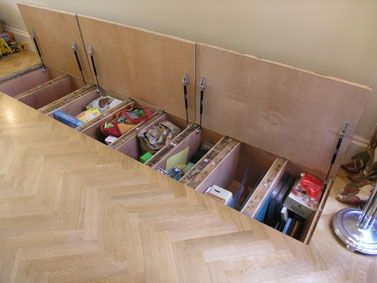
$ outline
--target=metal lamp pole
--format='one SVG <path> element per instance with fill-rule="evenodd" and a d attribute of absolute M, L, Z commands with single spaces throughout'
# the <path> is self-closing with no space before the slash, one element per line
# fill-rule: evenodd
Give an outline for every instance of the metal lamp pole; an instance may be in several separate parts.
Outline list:
<path fill-rule="evenodd" d="M 336 234 L 346 245 L 348 249 L 354 252 L 356 251 L 362 253 L 370 255 L 377 255 L 377 183 L 363 210 L 355 208 L 347 208 L 342 210 L 335 214 L 332 224 Z"/>

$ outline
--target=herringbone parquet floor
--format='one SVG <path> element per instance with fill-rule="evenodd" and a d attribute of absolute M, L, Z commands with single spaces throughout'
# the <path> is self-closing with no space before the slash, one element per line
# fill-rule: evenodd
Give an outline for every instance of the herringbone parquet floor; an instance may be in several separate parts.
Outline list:
<path fill-rule="evenodd" d="M 349 253 L 328 234 L 327 219 L 323 221 L 310 246 L 306 246 L 234 211 L 196 193 L 191 189 L 75 131 L 5 95 L 0 95 L 0 282 L 8 283 L 15 282 L 261 282 L 272 281 L 307 282 L 346 281 L 360 275 L 364 281 L 375 278 L 377 267 L 376 261 Z"/>
<path fill-rule="evenodd" d="M 21 52 L 13 54 L 8 55 L 3 57 L 0 57 L 0 79 L 4 76 L 22 71 L 34 66 L 40 64 L 40 60 L 38 55 L 36 53 L 26 50 Z"/>

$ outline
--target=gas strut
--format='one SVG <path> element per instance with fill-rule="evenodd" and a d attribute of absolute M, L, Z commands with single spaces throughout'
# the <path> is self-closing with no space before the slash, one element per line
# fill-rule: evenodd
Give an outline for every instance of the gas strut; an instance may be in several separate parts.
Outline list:
<path fill-rule="evenodd" d="M 206 89 L 206 79 L 203 77 L 202 76 L 200 83 L 200 124 L 199 124 L 201 129 L 202 125 L 202 117 L 204 105 L 204 93 Z"/>
<path fill-rule="evenodd" d="M 346 132 L 349 126 L 349 124 L 347 121 L 343 126 L 343 127 L 339 134 L 339 138 L 337 143 L 335 151 L 333 154 L 330 165 L 329 169 L 326 175 L 325 181 L 329 180 L 328 179 L 334 164 L 337 158 L 339 151 L 340 148 L 342 144 L 344 138 L 346 134 Z"/>
<path fill-rule="evenodd" d="M 72 49 L 74 53 L 78 67 L 80 71 L 84 84 L 86 84 L 85 78 L 83 72 L 81 63 L 79 59 L 78 53 L 78 49 L 77 45 L 75 41 L 73 41 L 72 44 Z"/>
<path fill-rule="evenodd" d="M 183 79 L 182 83 L 183 85 L 184 101 L 185 105 L 186 117 L 186 121 L 187 125 L 189 123 L 188 114 L 188 93 L 189 77 L 187 73 L 185 73 Z"/>
<path fill-rule="evenodd" d="M 33 31 L 31 37 L 32 35 L 32 39 L 36 48 L 38 54 L 40 58 L 43 70 L 44 72 L 46 68 L 45 67 L 42 56 L 41 51 L 41 50 L 38 44 L 36 35 L 35 31 Z"/>

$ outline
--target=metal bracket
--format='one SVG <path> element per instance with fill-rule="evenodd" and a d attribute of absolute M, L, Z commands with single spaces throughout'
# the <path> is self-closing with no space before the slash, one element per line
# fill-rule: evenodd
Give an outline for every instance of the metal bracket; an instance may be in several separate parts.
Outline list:
<path fill-rule="evenodd" d="M 339 133 L 339 136 L 343 138 L 346 134 L 346 132 L 349 126 L 350 126 L 349 122 L 345 122 L 342 129 Z"/>
<path fill-rule="evenodd" d="M 189 84 L 189 77 L 188 73 L 185 73 L 183 79 L 182 83 L 184 86 L 188 86 Z"/>
<path fill-rule="evenodd" d="M 89 55 L 91 60 L 93 70 L 96 80 L 96 90 L 98 94 L 99 92 L 100 94 L 101 90 L 99 83 L 98 77 L 97 70 L 94 57 L 94 50 L 92 45 L 89 45 L 88 50 Z"/>
<path fill-rule="evenodd" d="M 200 83 L 200 89 L 203 91 L 207 90 L 206 89 L 206 78 L 202 77 Z"/>

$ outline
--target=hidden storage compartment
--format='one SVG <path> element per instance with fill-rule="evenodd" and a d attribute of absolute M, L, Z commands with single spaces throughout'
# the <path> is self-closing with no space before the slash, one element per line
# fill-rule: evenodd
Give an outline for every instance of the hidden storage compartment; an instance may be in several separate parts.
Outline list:
<path fill-rule="evenodd" d="M 117 141 L 110 145 L 112 148 L 116 149 L 121 152 L 136 160 L 140 160 L 140 157 L 145 153 L 143 153 L 138 135 L 139 133 L 143 133 L 162 122 L 167 121 L 172 123 L 181 129 L 181 132 L 177 136 L 172 139 L 172 141 L 182 133 L 186 127 L 186 122 L 181 119 L 164 112 L 156 112 L 154 116 L 146 123 L 135 128 L 131 131 L 123 136 Z M 169 143 L 168 143 L 159 150 L 165 150 L 165 148 L 169 146 Z"/>
<path fill-rule="evenodd" d="M 0 84 L 0 91 L 8 95 L 13 97 L 26 91 L 36 87 L 53 79 L 54 77 L 52 73 L 48 69 L 44 69 L 40 66 L 39 68 L 28 71 L 24 73 L 11 78 L 1 83 Z"/>
<path fill-rule="evenodd" d="M 287 229 L 284 233 L 293 237 L 300 241 L 305 242 L 303 243 L 308 244 L 313 234 L 326 202 L 329 195 L 330 189 L 333 181 L 329 178 L 328 182 L 324 183 L 324 187 L 320 198 L 318 206 L 316 210 L 312 212 L 308 218 L 304 218 L 296 215 L 291 209 L 287 215 L 297 221 L 302 222 L 301 227 L 299 227 L 300 223 L 296 226 L 300 228 L 299 233 L 295 233 L 296 223 L 294 226 L 293 224 L 291 229 Z M 323 181 L 323 174 L 319 172 L 315 172 L 309 169 L 305 168 L 301 166 L 288 161 L 283 173 L 285 173 L 280 175 L 281 180 L 285 176 L 291 176 L 293 180 L 290 187 L 292 188 L 294 184 L 299 178 L 301 173 L 307 173 L 311 174 L 317 178 Z M 265 205 L 260 208 L 259 213 L 263 210 L 264 207 L 268 207 L 270 204 L 271 198 L 275 189 L 278 183 L 276 182 L 271 188 L 267 197 L 265 201 Z M 278 222 L 275 226 L 270 224 L 269 226 L 273 226 L 279 230 L 285 229 Z M 262 221 L 260 222 L 268 223 L 268 219 L 260 219 L 259 220 L 257 216 L 257 220 Z M 280 219 L 285 225 L 284 220 Z"/>
<path fill-rule="evenodd" d="M 254 191 L 263 177 L 269 169 L 275 160 L 275 156 L 247 145 L 228 137 L 224 137 L 182 178 L 182 182 L 192 187 L 200 193 L 205 193 L 209 187 L 215 185 L 227 190 L 233 194 L 234 200 L 232 207 L 238 210 L 242 208 L 244 202 Z"/>
<path fill-rule="evenodd" d="M 265 224 L 271 224 L 268 219 L 271 215 L 272 208 L 276 208 L 280 211 L 288 194 L 291 190 L 295 181 L 299 178 L 301 172 L 305 172 L 313 175 L 320 179 L 323 177 L 320 173 L 312 171 L 292 163 L 286 160 L 237 141 L 228 137 L 223 137 L 180 181 L 192 187 L 201 193 L 205 193 L 209 187 L 215 185 L 227 190 L 233 194 L 233 201 L 227 205 L 232 207 L 253 218 Z M 310 216 L 306 219 L 299 217 L 293 213 L 289 212 L 289 217 L 298 222 L 296 229 L 286 233 L 305 243 L 309 243 L 328 196 L 331 184 L 325 184 L 317 210 L 312 212 Z M 285 194 L 283 189 L 283 197 L 280 202 L 276 201 L 273 207 L 268 207 L 272 204 L 271 197 L 274 195 L 276 187 L 285 185 L 286 189 Z M 282 230 L 283 221 L 280 217 L 277 222 L 282 222 L 274 228 L 279 228 Z M 273 216 L 281 217 L 281 213 L 273 214 Z M 298 219 L 302 221 L 302 225 L 297 221 Z"/>
<path fill-rule="evenodd" d="M 94 100 L 99 97 L 100 97 L 100 94 L 94 89 L 76 99 L 65 104 L 57 109 L 55 110 L 59 110 L 64 112 L 73 116 L 75 116 L 85 110 L 86 105 L 87 105 Z M 54 117 L 54 113 L 52 112 L 48 114 L 50 117 Z"/>
<path fill-rule="evenodd" d="M 303 217 L 295 213 L 294 209 L 290 209 L 285 202 L 293 186 L 300 177 L 300 174 L 305 172 L 310 174 L 323 181 L 323 174 L 311 170 L 287 161 L 279 165 L 278 163 L 284 160 L 278 157 L 259 185 L 253 195 L 243 208 L 242 212 L 259 221 L 298 240 L 308 244 L 313 234 L 328 196 L 332 182 L 324 183 L 324 187 L 321 195 L 317 209 L 311 213 L 309 217 Z M 286 206 L 283 212 L 281 210 Z M 289 220 L 290 225 L 287 225 Z"/>
<path fill-rule="evenodd" d="M 68 75 L 63 75 L 27 91 L 15 96 L 15 98 L 24 103 L 36 109 L 38 109 L 54 101 L 59 99 L 64 96 L 73 92 L 81 87 L 82 87 L 82 83 L 79 81 Z"/>
<path fill-rule="evenodd" d="M 37 109 L 43 114 L 51 116 L 52 115 L 54 111 L 58 110 L 65 105 L 72 102 L 91 91 L 95 89 L 95 86 L 88 84 L 67 95 L 44 106 L 44 107 Z"/>
<path fill-rule="evenodd" d="M 117 118 L 121 112 L 126 111 L 130 109 L 141 107 L 150 109 L 154 114 L 148 120 L 135 125 L 134 124 L 134 128 L 139 128 L 143 126 L 143 124 L 154 117 L 156 113 L 155 109 L 154 109 L 149 106 L 145 105 L 145 104 L 130 100 L 127 104 L 127 102 L 122 106 L 114 111 L 111 111 L 99 117 L 91 122 L 81 130 L 81 132 L 103 143 L 105 143 L 106 136 L 101 132 L 101 126 L 108 122 L 109 122 Z M 124 133 L 120 138 L 128 134 L 132 129 Z"/>
<path fill-rule="evenodd" d="M 168 145 L 166 146 L 153 156 L 146 164 L 156 170 L 163 172 L 176 180 L 180 180 L 191 168 L 195 166 L 210 149 L 220 140 L 221 136 L 212 132 L 201 129 L 199 125 L 195 124 L 190 124 Z"/>

